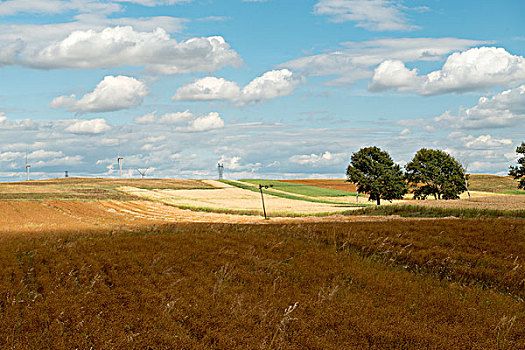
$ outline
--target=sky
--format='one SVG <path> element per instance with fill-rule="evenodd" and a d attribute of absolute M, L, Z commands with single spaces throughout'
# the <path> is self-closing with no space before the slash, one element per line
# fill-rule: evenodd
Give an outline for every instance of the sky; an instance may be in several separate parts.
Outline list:
<path fill-rule="evenodd" d="M 32 179 L 63 177 L 67 170 L 70 176 L 119 177 L 117 156 L 123 157 L 123 177 L 140 177 L 137 168 L 156 178 L 217 178 L 217 162 L 223 163 L 225 178 L 344 178 L 350 155 L 363 147 L 377 146 L 389 152 L 396 163 L 404 166 L 421 147 L 445 150 L 464 164 L 468 172 L 505 175 L 517 159 L 515 149 L 525 138 L 525 2 L 521 0 L 403 0 L 46 0 L 0 0 L 0 181 L 19 181 L 25 179 L 26 154 Z"/>

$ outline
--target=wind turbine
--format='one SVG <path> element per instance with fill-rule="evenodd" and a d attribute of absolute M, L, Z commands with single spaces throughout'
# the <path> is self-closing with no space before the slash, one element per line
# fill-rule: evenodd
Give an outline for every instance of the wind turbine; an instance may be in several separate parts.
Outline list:
<path fill-rule="evenodd" d="M 141 176 L 141 178 L 144 178 L 145 177 L 147 172 L 150 169 L 148 168 L 144 170 L 138 169 L 136 169 L 139 173 Z"/>
<path fill-rule="evenodd" d="M 25 166 L 27 174 L 27 181 L 31 180 L 30 179 L 30 172 L 29 168 L 32 166 L 29 164 L 28 163 L 28 155 L 26 150 L 25 165 Z"/>
<path fill-rule="evenodd" d="M 122 161 L 124 158 L 120 156 L 119 151 L 120 153 L 120 139 L 119 142 L 117 157 L 117 161 L 119 169 L 120 178 L 122 178 Z"/>
<path fill-rule="evenodd" d="M 124 158 L 118 155 L 117 158 L 117 160 L 119 168 L 119 174 L 122 179 L 122 161 Z"/>

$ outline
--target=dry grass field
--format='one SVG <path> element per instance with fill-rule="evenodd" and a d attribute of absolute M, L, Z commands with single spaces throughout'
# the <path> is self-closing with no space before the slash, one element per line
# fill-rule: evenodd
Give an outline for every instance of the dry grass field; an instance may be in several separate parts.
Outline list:
<path fill-rule="evenodd" d="M 0 347 L 31 349 L 111 348 L 164 349 L 364 349 L 432 348 L 437 349 L 519 349 L 525 347 L 525 312 L 523 296 L 524 225 L 519 221 L 495 220 L 435 220 L 336 224 L 265 225 L 183 224 L 158 226 L 130 231 L 105 231 L 73 232 L 0 238 Z"/>
<path fill-rule="evenodd" d="M 470 199 L 464 198 L 457 200 L 451 200 L 447 201 L 443 200 L 435 200 L 431 199 L 427 200 L 421 200 L 407 201 L 409 204 L 428 207 L 445 208 L 457 208 L 480 209 L 512 210 L 525 210 L 525 196 L 517 195 L 494 195 L 490 196 L 474 196 Z"/>
<path fill-rule="evenodd" d="M 442 219 L 359 216 L 273 217 L 267 221 L 259 216 L 199 211 L 212 206 L 218 211 L 233 202 L 243 214 L 259 213 L 260 194 L 214 181 L 63 179 L 0 185 L 0 262 L 0 349 L 400 349 L 524 349 L 525 341 L 525 219 Z M 402 201 L 432 210 L 463 208 L 523 208 L 525 196 L 495 194 L 456 201 Z M 267 195 L 268 211 L 278 209 L 298 214 L 322 212 L 333 205 Z"/>
<path fill-rule="evenodd" d="M 518 181 L 513 178 L 509 176 L 482 175 L 477 174 L 470 175 L 469 181 L 471 190 L 476 191 L 493 192 L 500 193 L 504 193 L 525 194 L 525 190 L 518 190 Z"/>

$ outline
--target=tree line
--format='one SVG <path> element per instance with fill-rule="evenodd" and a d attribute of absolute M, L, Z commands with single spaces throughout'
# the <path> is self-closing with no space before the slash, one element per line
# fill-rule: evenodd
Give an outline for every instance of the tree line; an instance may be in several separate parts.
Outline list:
<path fill-rule="evenodd" d="M 408 193 L 410 186 L 415 199 L 425 199 L 431 195 L 436 199 L 459 199 L 459 195 L 468 190 L 468 182 L 469 176 L 461 163 L 445 151 L 440 150 L 423 148 L 416 152 L 412 160 L 406 164 L 403 171 L 400 165 L 394 163 L 388 152 L 384 151 L 377 146 L 363 148 L 352 154 L 346 173 L 348 181 L 355 183 L 358 192 L 369 194 L 369 199 L 380 205 L 381 199 L 386 200 L 402 199 L 404 195 Z M 517 147 L 516 153 L 524 155 L 518 161 L 518 166 L 511 166 L 508 174 L 519 180 L 518 188 L 525 188 L 525 141 L 521 145 Z"/>

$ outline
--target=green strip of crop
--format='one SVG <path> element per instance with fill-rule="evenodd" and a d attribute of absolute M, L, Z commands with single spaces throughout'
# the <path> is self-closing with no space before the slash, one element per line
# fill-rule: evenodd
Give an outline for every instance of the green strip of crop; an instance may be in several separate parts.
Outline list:
<path fill-rule="evenodd" d="M 502 192 L 507 195 L 525 195 L 525 191 L 521 190 L 510 190 Z"/>
<path fill-rule="evenodd" d="M 257 185 L 257 184 L 268 185 L 273 185 L 274 189 L 294 194 L 303 195 L 310 197 L 341 197 L 354 196 L 357 194 L 355 192 L 345 191 L 340 190 L 323 188 L 304 184 L 290 183 L 284 181 L 276 180 L 254 179 L 244 179 L 239 181 Z"/>

